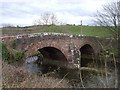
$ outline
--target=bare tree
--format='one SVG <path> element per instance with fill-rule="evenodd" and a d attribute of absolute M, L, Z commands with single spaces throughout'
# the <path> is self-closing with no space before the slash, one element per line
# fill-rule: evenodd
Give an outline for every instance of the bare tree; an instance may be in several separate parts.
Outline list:
<path fill-rule="evenodd" d="M 50 19 L 51 23 L 49 24 L 54 25 L 58 24 L 57 16 L 53 13 L 51 13 Z"/>
<path fill-rule="evenodd" d="M 54 25 L 58 24 L 57 16 L 55 14 L 51 12 L 46 12 L 42 14 L 41 15 L 40 17 L 37 21 L 36 19 L 34 23 L 40 25 Z"/>
<path fill-rule="evenodd" d="M 112 30 L 112 33 L 116 36 L 117 36 L 118 39 L 118 30 L 120 27 L 120 1 L 116 1 L 118 2 L 112 2 L 107 4 L 103 6 L 102 11 L 97 11 L 95 23 L 96 22 L 98 25 L 103 26 L 106 28 L 108 28 L 111 32 Z"/>
<path fill-rule="evenodd" d="M 41 15 L 40 23 L 42 23 L 44 25 L 48 25 L 49 23 L 50 15 L 51 14 L 47 12 L 42 14 Z"/>

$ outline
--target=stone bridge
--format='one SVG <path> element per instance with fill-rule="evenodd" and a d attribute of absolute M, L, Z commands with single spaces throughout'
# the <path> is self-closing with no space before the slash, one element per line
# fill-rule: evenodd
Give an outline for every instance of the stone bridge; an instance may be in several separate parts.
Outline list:
<path fill-rule="evenodd" d="M 86 36 L 78 35 L 73 35 L 58 33 L 33 33 L 35 34 L 20 35 L 16 36 L 12 36 L 8 38 L 2 38 L 2 41 L 7 44 L 9 44 L 11 42 L 13 43 L 11 44 L 13 48 L 19 51 L 21 51 L 25 53 L 25 56 L 26 58 L 33 55 L 37 52 L 39 51 L 43 56 L 46 60 L 47 59 L 55 61 L 66 62 L 70 64 L 71 63 L 75 63 L 73 64 L 77 65 L 81 63 L 81 66 L 85 66 L 86 65 L 90 62 L 91 62 L 98 57 L 98 55 L 102 50 L 101 44 L 99 42 L 99 38 L 95 37 Z M 108 41 L 110 41 L 109 39 Z M 106 43 L 108 43 L 107 41 Z"/>

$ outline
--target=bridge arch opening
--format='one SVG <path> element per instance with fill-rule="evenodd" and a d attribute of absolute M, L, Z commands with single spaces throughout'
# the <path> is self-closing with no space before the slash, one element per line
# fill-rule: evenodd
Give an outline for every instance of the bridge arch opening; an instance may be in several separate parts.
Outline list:
<path fill-rule="evenodd" d="M 40 51 L 44 58 L 45 59 L 52 60 L 63 61 L 63 62 L 67 61 L 67 59 L 63 53 L 62 52 L 62 51 L 54 47 L 45 47 L 38 50 L 39 51 Z"/>
<path fill-rule="evenodd" d="M 94 51 L 91 45 L 87 44 L 86 44 L 80 48 L 81 56 L 81 67 L 88 67 L 88 66 L 93 64 L 94 63 L 95 55 Z"/>

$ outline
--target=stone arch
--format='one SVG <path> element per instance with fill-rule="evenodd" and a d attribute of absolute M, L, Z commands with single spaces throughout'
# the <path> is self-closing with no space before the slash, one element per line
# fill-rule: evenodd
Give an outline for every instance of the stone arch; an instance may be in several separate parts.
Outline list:
<path fill-rule="evenodd" d="M 81 66 L 84 67 L 88 66 L 88 64 L 93 63 L 95 59 L 95 52 L 93 48 L 90 44 L 86 44 L 84 45 L 80 48 L 81 56 Z"/>
<path fill-rule="evenodd" d="M 63 52 L 59 49 L 54 47 L 48 46 L 46 47 L 44 47 L 37 50 L 40 51 L 44 58 L 44 59 L 53 60 L 61 61 L 66 62 L 67 60 L 66 56 L 63 54 L 65 53 L 61 53 Z"/>
<path fill-rule="evenodd" d="M 49 42 L 51 43 L 49 43 L 45 41 L 43 41 L 32 43 L 31 44 L 26 46 L 26 52 L 25 53 L 26 57 L 32 56 L 33 55 L 40 49 L 47 47 L 52 47 L 57 49 L 62 52 L 67 59 L 68 61 L 67 50 L 62 47 L 61 48 L 61 44 L 55 43 L 54 43 L 50 40 Z"/>

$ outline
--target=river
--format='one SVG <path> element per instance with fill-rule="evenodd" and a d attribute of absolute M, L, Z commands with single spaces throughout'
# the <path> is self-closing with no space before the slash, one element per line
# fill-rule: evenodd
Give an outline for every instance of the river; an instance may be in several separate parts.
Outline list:
<path fill-rule="evenodd" d="M 70 79 L 71 80 L 70 82 L 71 84 L 75 83 L 74 84 L 73 86 L 78 88 L 82 87 L 89 88 L 114 88 L 118 87 L 118 77 L 116 72 L 114 72 L 118 70 L 113 66 L 112 68 L 111 66 L 107 68 L 108 69 L 106 70 L 111 72 L 107 72 L 100 74 L 102 73 L 97 73 L 89 71 L 81 71 L 81 78 L 78 77 L 78 78 L 73 81 L 75 82 L 71 81 L 75 78 L 73 77 L 77 77 L 75 75 L 76 72 L 73 73 L 73 70 L 72 72 L 69 70 L 61 69 L 59 70 L 62 70 L 63 74 L 62 72 L 63 76 L 62 74 L 63 77 L 66 73 L 70 72 L 70 73 L 66 78 L 66 79 Z M 48 66 L 45 66 L 39 65 L 35 62 L 39 59 L 38 58 L 37 56 L 35 56 L 27 58 L 25 63 L 24 66 L 27 71 L 32 74 L 39 73 L 43 74 L 41 73 L 45 71 L 45 70 L 48 71 L 45 69 L 48 69 Z M 55 69 L 57 69 L 56 67 Z M 78 71 L 77 72 L 78 74 Z"/>

